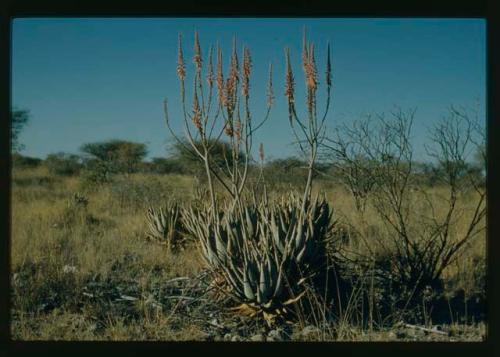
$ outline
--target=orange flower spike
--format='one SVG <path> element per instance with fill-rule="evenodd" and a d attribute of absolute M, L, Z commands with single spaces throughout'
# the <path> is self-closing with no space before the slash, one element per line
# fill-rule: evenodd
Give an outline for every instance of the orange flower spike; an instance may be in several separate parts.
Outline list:
<path fill-rule="evenodd" d="M 201 118 L 201 114 L 198 99 L 196 92 L 195 92 L 193 96 L 193 100 L 192 117 L 192 121 L 193 123 L 200 133 L 202 133 Z"/>
<path fill-rule="evenodd" d="M 224 81 L 222 65 L 222 52 L 219 46 L 217 46 L 217 67 L 216 82 L 218 93 L 218 99 L 220 104 L 223 105 L 224 103 Z"/>
<path fill-rule="evenodd" d="M 193 61 L 196 67 L 197 72 L 200 72 L 202 67 L 202 63 L 201 50 L 199 42 L 198 32 L 196 31 L 195 30 L 194 50 L 195 55 L 194 53 Z"/>
<path fill-rule="evenodd" d="M 267 102 L 268 108 L 272 106 L 274 97 L 272 83 L 272 63 L 270 63 L 269 66 L 269 74 L 267 90 Z"/>
<path fill-rule="evenodd" d="M 207 83 L 210 89 L 211 87 L 212 89 L 214 79 L 213 76 L 213 65 L 212 61 L 213 47 L 211 46 L 209 51 L 208 64 Z"/>
<path fill-rule="evenodd" d="M 309 66 L 308 81 L 308 86 L 310 90 L 315 91 L 317 88 L 317 75 L 315 59 L 314 54 L 314 44 L 310 44 L 309 55 L 308 68 Z"/>
<path fill-rule="evenodd" d="M 243 76 L 242 95 L 247 98 L 248 98 L 249 94 L 249 81 L 251 69 L 251 60 L 250 53 L 247 47 L 244 47 L 243 56 Z"/>
<path fill-rule="evenodd" d="M 288 99 L 288 101 L 290 104 L 294 102 L 294 79 L 290 61 L 289 49 L 287 48 L 285 49 L 286 55 L 286 68 L 285 89 L 285 95 Z"/>
<path fill-rule="evenodd" d="M 330 54 L 330 44 L 328 41 L 327 52 L 327 59 L 326 78 L 326 83 L 329 89 L 331 87 L 332 83 L 331 63 Z"/>
<path fill-rule="evenodd" d="M 185 67 L 183 55 L 182 46 L 182 34 L 179 34 L 178 43 L 178 52 L 177 71 L 177 75 L 182 82 L 185 78 Z"/>

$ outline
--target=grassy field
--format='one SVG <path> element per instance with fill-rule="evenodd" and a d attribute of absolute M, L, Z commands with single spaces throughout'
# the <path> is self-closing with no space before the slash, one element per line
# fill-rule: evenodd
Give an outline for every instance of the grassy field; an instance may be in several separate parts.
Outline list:
<path fill-rule="evenodd" d="M 421 302 L 423 316 L 415 315 L 413 321 L 400 321 L 392 315 L 382 315 L 362 297 L 375 293 L 373 279 L 367 276 L 366 284 L 352 283 L 346 305 L 331 319 L 315 316 L 307 316 L 270 329 L 261 321 L 230 313 L 230 300 L 216 300 L 206 289 L 207 279 L 196 241 L 190 240 L 179 250 L 171 252 L 161 245 L 146 239 L 146 211 L 149 206 L 160 206 L 171 199 L 186 205 L 196 198 L 194 193 L 198 184 L 192 177 L 176 175 L 135 174 L 117 177 L 113 182 L 91 190 L 84 188 L 79 177 L 61 177 L 52 175 L 43 166 L 31 169 L 14 169 L 12 175 L 11 274 L 12 338 L 16 340 L 179 340 L 264 341 L 301 340 L 412 341 L 416 340 L 479 341 L 485 338 L 484 308 L 485 242 L 484 233 L 475 237 L 455 262 L 444 271 L 444 287 L 439 299 Z M 362 217 L 355 209 L 350 195 L 339 186 L 319 180 L 313 190 L 324 191 L 333 208 L 341 236 L 339 244 L 345 255 L 354 256 L 372 251 L 383 257 L 384 247 L 378 242 L 386 240 L 390 232 L 369 207 Z M 451 229 L 456 232 L 464 231 L 473 196 L 462 199 L 459 203 L 465 214 Z M 88 205 L 78 205 L 72 198 L 77 191 L 88 199 Z M 439 207 L 440 188 L 431 188 L 427 191 Z M 416 219 L 412 229 L 422 229 Z M 367 320 L 363 317 L 368 309 L 372 312 Z M 414 204 L 416 212 L 420 201 L 417 197 Z"/>

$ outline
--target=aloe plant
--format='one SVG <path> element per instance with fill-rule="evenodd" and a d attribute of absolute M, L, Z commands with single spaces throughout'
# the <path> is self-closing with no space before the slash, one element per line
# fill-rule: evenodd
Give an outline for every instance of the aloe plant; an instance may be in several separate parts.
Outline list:
<path fill-rule="evenodd" d="M 185 148 L 204 164 L 210 201 L 198 207 L 189 207 L 183 211 L 183 223 L 188 233 L 199 240 L 201 253 L 206 265 L 225 281 L 226 292 L 240 303 L 240 308 L 253 314 L 262 312 L 268 318 L 286 310 L 286 306 L 300 299 L 305 291 L 301 285 L 324 261 L 324 241 L 330 230 L 331 220 L 330 207 L 324 198 L 311 200 L 312 186 L 318 150 L 325 136 L 325 125 L 330 104 L 332 83 L 329 45 L 326 68 L 326 103 L 323 115 L 318 115 L 316 95 L 318 84 L 314 45 L 307 42 L 304 33 L 303 58 L 307 91 L 307 112 L 305 117 L 298 117 L 295 101 L 295 83 L 291 66 L 290 51 L 286 50 L 286 77 L 285 93 L 288 103 L 290 125 L 301 150 L 308 159 L 308 178 L 301 198 L 290 196 L 269 204 L 262 172 L 264 157 L 263 144 L 258 148 L 262 171 L 257 182 L 263 184 L 264 198 L 258 202 L 253 190 L 253 203 L 245 199 L 248 194 L 248 170 L 252 157 L 253 134 L 267 121 L 274 100 L 271 65 L 269 69 L 266 113 L 262 119 L 256 121 L 251 116 L 249 94 L 252 63 L 249 48 L 243 47 L 243 63 L 241 71 L 234 41 L 229 66 L 229 72 L 225 80 L 222 69 L 222 50 L 217 45 L 215 73 L 212 60 L 213 48 L 209 49 L 206 70 L 207 86 L 204 87 L 202 55 L 198 35 L 195 31 L 193 84 L 191 114 L 188 109 L 185 86 L 186 72 L 181 36 L 179 42 L 177 69 L 181 90 L 181 105 L 184 115 L 184 127 L 188 144 Z M 213 143 L 223 141 L 224 133 L 231 147 L 231 161 L 225 155 L 225 167 L 218 165 L 213 156 Z M 165 119 L 168 129 L 180 145 L 184 143 L 173 131 L 168 114 L 167 100 L 164 104 Z M 224 205 L 216 195 L 215 182 L 231 197 Z M 196 145 L 195 138 L 200 140 L 201 147 Z"/>
<path fill-rule="evenodd" d="M 324 242 L 331 228 L 331 210 L 325 199 L 306 203 L 305 219 L 301 221 L 302 200 L 294 196 L 290 196 L 270 205 L 250 203 L 233 211 L 214 212 L 210 205 L 201 210 L 187 209 L 184 215 L 187 232 L 199 238 L 202 256 L 208 266 L 221 274 L 229 288 L 227 293 L 240 304 L 240 308 L 248 309 L 253 314 L 262 312 L 268 320 L 301 297 L 304 292 L 301 284 L 305 277 L 313 273 L 323 261 Z"/>
<path fill-rule="evenodd" d="M 178 245 L 178 244 L 182 239 L 182 223 L 180 218 L 181 210 L 180 206 L 176 203 L 171 203 L 164 209 L 161 207 L 157 209 L 149 206 L 146 217 L 149 230 L 147 233 L 148 238 L 167 246 L 169 250 Z"/>

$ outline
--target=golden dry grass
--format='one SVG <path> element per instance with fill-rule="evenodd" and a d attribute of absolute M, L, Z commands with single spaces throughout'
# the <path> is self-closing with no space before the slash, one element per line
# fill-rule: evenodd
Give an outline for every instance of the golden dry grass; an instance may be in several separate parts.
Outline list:
<path fill-rule="evenodd" d="M 11 216 L 12 221 L 11 250 L 11 267 L 14 296 L 13 301 L 12 337 L 17 340 L 47 339 L 120 340 L 181 340 L 206 339 L 206 334 L 196 322 L 182 319 L 171 312 L 176 310 L 157 312 L 138 303 L 134 305 L 133 318 L 124 313 L 102 311 L 91 303 L 82 302 L 81 295 L 86 284 L 97 276 L 102 282 L 106 279 L 118 285 L 133 281 L 140 291 L 147 292 L 153 285 L 174 277 L 195 276 L 203 269 L 194 241 L 182 251 L 170 254 L 162 246 L 146 241 L 145 209 L 149 204 L 159 205 L 171 198 L 185 203 L 193 194 L 195 182 L 191 177 L 175 175 L 134 174 L 95 190 L 84 190 L 78 177 L 53 177 L 43 166 L 35 169 L 14 169 L 13 174 Z M 326 189 L 327 198 L 333 205 L 335 217 L 342 223 L 364 232 L 365 236 L 376 238 L 364 243 L 359 241 L 348 242 L 351 248 L 365 254 L 368 246 L 375 250 L 383 248 L 377 242 L 387 240 L 389 232 L 372 208 L 368 208 L 363 217 L 357 213 L 352 199 L 346 191 L 339 187 Z M 455 285 L 471 292 L 478 285 L 473 271 L 477 268 L 477 261 L 485 258 L 485 233 L 476 237 L 466 248 L 457 264 L 453 264 L 445 271 L 445 277 L 456 281 Z M 459 202 L 465 213 L 452 228 L 455 235 L 463 231 L 475 197 L 469 196 Z M 71 207 L 69 203 L 74 192 L 80 192 L 88 198 L 89 203 L 86 209 Z M 429 191 L 440 206 L 439 194 L 444 194 L 444 189 L 436 188 Z M 364 339 L 363 334 L 356 333 L 344 339 Z M 65 267 L 74 267 L 72 273 L 65 272 Z M 320 183 L 314 190 L 322 190 Z M 373 340 L 381 339 L 380 335 L 374 336 Z"/>

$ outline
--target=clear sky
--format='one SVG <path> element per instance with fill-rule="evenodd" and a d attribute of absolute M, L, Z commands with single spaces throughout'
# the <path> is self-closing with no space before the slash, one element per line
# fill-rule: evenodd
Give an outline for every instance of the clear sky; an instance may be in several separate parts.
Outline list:
<path fill-rule="evenodd" d="M 204 59 L 210 44 L 219 41 L 224 50 L 224 63 L 228 63 L 232 36 L 236 35 L 238 46 L 248 45 L 252 54 L 251 103 L 255 119 L 264 112 L 267 69 L 270 61 L 274 67 L 274 87 L 276 102 L 269 121 L 257 135 L 255 142 L 264 142 L 267 158 L 284 157 L 296 153 L 291 145 L 292 136 L 288 125 L 286 101 L 284 94 L 284 46 L 290 46 L 296 83 L 299 88 L 303 87 L 303 73 L 300 61 L 303 26 L 307 26 L 309 39 L 316 43 L 318 71 L 321 77 L 324 72 L 326 43 L 331 40 L 334 92 L 333 107 L 327 124 L 331 129 L 339 122 L 352 120 L 365 113 L 390 111 L 395 105 L 405 108 L 416 107 L 414 140 L 418 156 L 423 153 L 422 144 L 426 129 L 445 114 L 449 105 L 475 106 L 478 100 L 483 114 L 485 106 L 485 66 L 486 48 L 485 21 L 480 19 L 360 19 L 184 18 L 92 18 L 18 18 L 12 22 L 12 105 L 30 110 L 32 119 L 19 138 L 25 146 L 22 154 L 44 158 L 47 154 L 61 151 L 77 153 L 81 144 L 115 138 L 148 143 L 149 157 L 165 156 L 168 143 L 172 141 L 164 123 L 162 103 L 165 96 L 169 100 L 171 118 L 181 133 L 180 108 L 175 105 L 179 99 L 179 84 L 176 74 L 177 36 L 180 31 L 184 36 L 184 51 L 188 64 L 188 74 L 194 70 L 191 64 L 193 35 L 195 27 L 199 32 Z"/>

